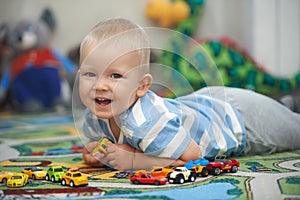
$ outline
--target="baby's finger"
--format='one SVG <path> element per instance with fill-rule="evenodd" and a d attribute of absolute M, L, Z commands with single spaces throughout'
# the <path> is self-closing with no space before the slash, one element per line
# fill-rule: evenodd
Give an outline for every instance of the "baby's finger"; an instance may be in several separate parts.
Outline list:
<path fill-rule="evenodd" d="M 117 146 L 113 144 L 108 144 L 107 147 L 107 153 L 112 153 L 116 151 Z"/>
<path fill-rule="evenodd" d="M 95 147 L 97 146 L 98 142 L 97 141 L 93 141 L 91 142 L 90 142 L 86 144 L 85 145 L 85 149 L 90 152 L 92 152 Z"/>
<path fill-rule="evenodd" d="M 93 152 L 91 155 L 96 159 L 99 161 L 103 159 L 105 156 L 106 155 L 99 151 L 95 151 L 97 152 Z"/>
<path fill-rule="evenodd" d="M 83 153 L 83 158 L 85 161 L 86 162 L 90 164 L 94 164 L 99 163 L 99 160 L 94 156 L 89 153 L 85 153 L 84 155 Z"/>

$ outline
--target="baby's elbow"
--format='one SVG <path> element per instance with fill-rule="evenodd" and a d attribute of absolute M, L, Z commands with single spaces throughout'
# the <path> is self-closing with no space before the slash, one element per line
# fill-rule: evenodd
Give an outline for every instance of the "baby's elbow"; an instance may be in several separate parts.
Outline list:
<path fill-rule="evenodd" d="M 202 158 L 202 153 L 199 146 L 196 142 L 192 140 L 190 144 L 183 154 L 181 155 L 180 159 L 186 162 L 187 162 L 191 160 L 197 160 L 201 158 Z"/>

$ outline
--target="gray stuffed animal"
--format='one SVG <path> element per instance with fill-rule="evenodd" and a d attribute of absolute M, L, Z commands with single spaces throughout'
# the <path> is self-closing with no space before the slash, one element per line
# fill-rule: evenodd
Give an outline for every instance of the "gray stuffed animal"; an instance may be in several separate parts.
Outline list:
<path fill-rule="evenodd" d="M 14 53 L 14 58 L 6 70 L 0 82 L 0 100 L 5 98 L 9 93 L 9 96 L 13 110 L 29 112 L 52 110 L 61 105 L 66 107 L 70 107 L 71 99 L 71 93 L 70 86 L 67 81 L 67 76 L 75 77 L 76 71 L 76 65 L 66 57 L 54 50 L 49 46 L 51 38 L 56 26 L 55 20 L 51 10 L 45 9 L 39 20 L 22 20 L 13 28 L 8 40 L 8 43 Z"/>

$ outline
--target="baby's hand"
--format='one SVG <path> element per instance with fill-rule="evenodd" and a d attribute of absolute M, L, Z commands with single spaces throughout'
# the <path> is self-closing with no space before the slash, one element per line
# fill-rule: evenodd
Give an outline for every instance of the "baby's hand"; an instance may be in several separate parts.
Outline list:
<path fill-rule="evenodd" d="M 95 149 L 97 147 L 98 143 L 97 141 L 93 141 L 86 144 L 84 150 L 83 148 L 83 153 L 82 155 L 83 159 L 85 162 L 86 163 L 93 166 L 103 166 L 105 162 L 106 164 L 106 159 L 105 154 L 100 151 L 93 151 L 93 149 Z"/>
<path fill-rule="evenodd" d="M 107 153 L 106 157 L 108 161 L 108 163 L 112 168 L 123 171 L 126 170 L 130 170 L 134 168 L 134 155 L 135 149 L 132 147 L 126 144 L 111 144 L 107 146 Z"/>

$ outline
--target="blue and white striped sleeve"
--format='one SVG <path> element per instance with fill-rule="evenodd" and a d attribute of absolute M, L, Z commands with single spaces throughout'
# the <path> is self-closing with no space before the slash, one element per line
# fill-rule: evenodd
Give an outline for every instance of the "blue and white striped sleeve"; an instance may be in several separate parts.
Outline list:
<path fill-rule="evenodd" d="M 148 101 L 144 102 L 138 101 L 134 107 L 131 113 L 126 120 L 128 123 L 126 127 L 128 136 L 132 142 L 134 147 L 138 148 L 146 154 L 156 156 L 170 158 L 174 159 L 178 159 L 188 147 L 191 141 L 191 137 L 182 126 L 181 115 L 180 111 L 173 105 L 167 102 L 160 98 L 154 98 L 153 101 Z"/>

